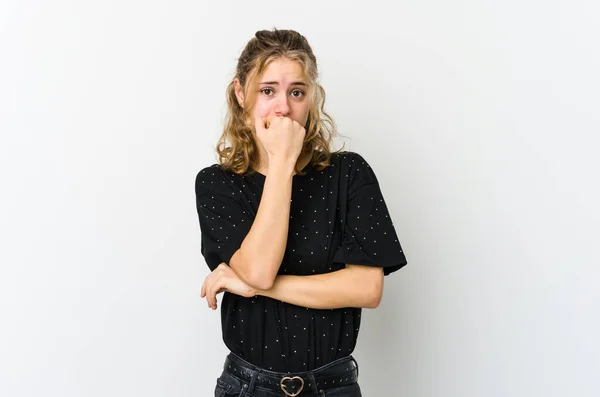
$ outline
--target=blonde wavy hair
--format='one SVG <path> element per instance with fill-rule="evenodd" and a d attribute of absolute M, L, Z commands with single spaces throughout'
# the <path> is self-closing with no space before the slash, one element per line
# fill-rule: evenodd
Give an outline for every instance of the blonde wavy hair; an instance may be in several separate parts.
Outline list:
<path fill-rule="evenodd" d="M 234 78 L 227 88 L 227 112 L 225 118 L 225 126 L 216 148 L 220 165 L 225 169 L 240 174 L 256 171 L 260 162 L 260 154 L 255 137 L 254 122 L 250 113 L 256 100 L 258 81 L 264 71 L 273 60 L 288 59 L 297 62 L 301 66 L 308 85 L 307 94 L 310 104 L 307 122 L 305 126 L 306 133 L 301 155 L 312 152 L 311 163 L 319 170 L 326 168 L 330 163 L 332 153 L 331 144 L 337 133 L 334 121 L 324 110 L 325 91 L 318 81 L 317 61 L 305 37 L 293 30 L 282 30 L 274 29 L 257 31 L 254 37 L 249 41 L 239 57 Z M 235 94 L 235 79 L 238 79 L 244 90 L 244 106 L 240 106 Z M 305 175 L 296 165 L 295 173 Z"/>

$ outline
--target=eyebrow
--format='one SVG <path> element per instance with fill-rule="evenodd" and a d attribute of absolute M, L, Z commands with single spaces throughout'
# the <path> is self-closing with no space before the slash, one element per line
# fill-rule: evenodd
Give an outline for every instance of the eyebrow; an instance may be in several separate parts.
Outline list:
<path fill-rule="evenodd" d="M 279 82 L 275 81 L 265 81 L 258 84 L 265 85 L 279 85 Z M 307 84 L 301 81 L 298 81 L 291 83 L 291 85 L 307 86 Z"/>

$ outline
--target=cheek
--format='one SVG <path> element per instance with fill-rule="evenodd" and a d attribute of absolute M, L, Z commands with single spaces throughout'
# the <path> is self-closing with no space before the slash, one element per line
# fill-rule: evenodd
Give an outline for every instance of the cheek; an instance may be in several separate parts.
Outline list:
<path fill-rule="evenodd" d="M 307 104 L 303 104 L 296 109 L 295 110 L 298 117 L 301 118 L 304 123 L 307 121 L 309 111 L 309 107 Z"/>
<path fill-rule="evenodd" d="M 255 117 L 266 118 L 270 113 L 273 107 L 271 104 L 258 100 L 255 104 L 254 108 L 253 113 Z"/>

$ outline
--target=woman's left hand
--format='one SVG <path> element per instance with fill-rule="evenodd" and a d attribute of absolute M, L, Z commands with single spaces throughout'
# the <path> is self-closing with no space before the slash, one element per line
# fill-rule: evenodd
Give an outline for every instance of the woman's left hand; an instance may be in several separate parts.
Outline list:
<path fill-rule="evenodd" d="M 218 267 L 207 276 L 203 284 L 201 291 L 201 298 L 206 297 L 209 308 L 216 310 L 217 306 L 217 301 L 216 296 L 220 293 L 226 291 L 244 297 L 252 297 L 257 295 L 257 291 L 243 282 L 231 268 L 226 263 L 221 263 Z"/>

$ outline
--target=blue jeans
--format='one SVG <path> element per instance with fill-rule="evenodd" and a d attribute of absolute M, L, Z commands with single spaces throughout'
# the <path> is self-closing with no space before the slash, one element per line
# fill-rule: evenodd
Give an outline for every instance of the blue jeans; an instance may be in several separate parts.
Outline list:
<path fill-rule="evenodd" d="M 226 360 L 222 374 L 217 380 L 215 391 L 215 397 L 282 397 L 290 396 L 307 397 L 363 397 L 357 380 L 358 376 L 358 366 L 353 357 L 349 356 L 310 371 L 290 374 L 264 370 L 249 363 L 230 352 Z"/>

